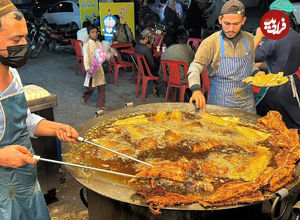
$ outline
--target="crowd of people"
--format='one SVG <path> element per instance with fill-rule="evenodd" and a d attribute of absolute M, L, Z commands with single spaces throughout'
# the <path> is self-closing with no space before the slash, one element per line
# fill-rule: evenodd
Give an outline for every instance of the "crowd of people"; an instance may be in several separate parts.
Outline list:
<path fill-rule="evenodd" d="M 140 39 L 136 42 L 135 52 L 144 55 L 153 75 L 157 76 L 163 81 L 160 60 L 177 60 L 186 62 L 189 67 L 188 72 L 180 71 L 182 83 L 186 84 L 184 75 L 187 74 L 189 86 L 192 92 L 190 102 L 195 102 L 197 106 L 205 111 L 207 101 L 201 91 L 201 84 L 200 75 L 204 69 L 208 69 L 208 75 L 210 79 L 210 91 L 208 103 L 238 109 L 263 116 L 270 110 L 275 110 L 280 112 L 288 128 L 297 128 L 300 134 L 300 104 L 299 100 L 300 88 L 299 76 L 295 74 L 300 65 L 300 34 L 291 28 L 286 36 L 278 40 L 266 39 L 262 45 L 258 46 L 264 35 L 258 27 L 255 39 L 252 34 L 241 30 L 246 20 L 244 4 L 237 0 L 230 0 L 221 5 L 217 19 L 222 29 L 204 39 L 197 51 L 191 46 L 186 44 L 188 34 L 186 30 L 179 28 L 180 23 L 173 0 L 169 0 L 165 12 L 165 23 L 168 27 L 164 40 L 167 49 L 161 55 L 160 59 L 153 56 L 153 43 L 154 33 L 146 27 L 141 33 Z M 68 125 L 49 121 L 31 113 L 27 107 L 21 80 L 16 69 L 26 64 L 28 57 L 28 48 L 26 37 L 28 33 L 24 17 L 9 0 L 0 2 L 0 100 L 1 104 L 0 125 L 0 190 L 1 194 L 0 213 L 0 219 L 50 219 L 44 198 L 37 180 L 36 160 L 32 158 L 34 154 L 29 137 L 46 136 L 57 136 L 59 140 L 73 143 L 77 142 L 78 134 L 76 130 Z M 97 107 L 106 111 L 105 100 L 105 80 L 103 68 L 100 64 L 95 71 L 91 71 L 94 55 L 97 48 L 101 47 L 98 37 L 98 28 L 87 21 L 77 36 L 84 42 L 83 51 L 86 75 L 84 83 L 86 89 L 82 97 L 82 104 L 86 105 L 89 98 L 97 86 L 98 92 Z M 255 63 L 265 61 L 269 72 L 275 73 L 282 72 L 289 78 L 289 82 L 280 86 L 264 89 L 264 93 L 256 104 L 252 86 L 242 82 L 245 77 L 266 74 Z M 128 25 L 120 23 L 120 18 L 116 15 L 117 23 L 113 41 L 121 43 L 134 43 L 133 35 Z M 200 11 L 193 7 L 186 21 L 187 28 L 194 38 L 201 36 L 202 23 L 195 25 L 192 19 L 203 20 Z M 270 6 L 270 10 L 275 9 L 283 12 L 290 16 L 294 8 L 289 0 L 275 0 Z M 155 95 L 159 95 L 160 80 L 154 82 L 153 90 Z"/>

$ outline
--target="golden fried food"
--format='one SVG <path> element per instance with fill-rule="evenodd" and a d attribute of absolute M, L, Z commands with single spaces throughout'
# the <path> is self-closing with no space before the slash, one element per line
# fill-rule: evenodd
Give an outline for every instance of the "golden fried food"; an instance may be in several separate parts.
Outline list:
<path fill-rule="evenodd" d="M 259 189 L 259 185 L 257 183 L 253 182 L 233 181 L 224 184 L 217 189 L 213 194 L 204 198 L 203 201 L 206 202 L 216 204 L 214 203 L 224 202 L 231 199 L 237 199 L 238 201 L 238 198 L 250 195 Z"/>
<path fill-rule="evenodd" d="M 151 211 L 156 214 L 160 213 L 160 208 L 180 204 L 185 204 L 199 201 L 203 207 L 213 207 L 255 202 L 265 200 L 264 196 L 269 197 L 271 193 L 291 183 L 295 184 L 297 177 L 295 173 L 295 165 L 300 158 L 300 149 L 299 136 L 296 129 L 288 129 L 282 120 L 280 113 L 271 110 L 266 116 L 259 118 L 256 125 L 245 121 L 240 118 L 206 114 L 200 119 L 195 120 L 194 114 L 176 110 L 173 111 L 163 111 L 134 116 L 96 127 L 89 131 L 87 138 L 101 145 L 152 164 L 155 167 L 150 167 L 131 161 L 109 152 L 86 144 L 80 144 L 78 153 L 78 146 L 73 152 L 72 162 L 79 163 L 86 161 L 87 165 L 100 168 L 104 168 L 138 176 L 129 181 L 129 186 L 135 187 L 137 193 L 145 197 L 146 202 L 150 204 Z"/>
<path fill-rule="evenodd" d="M 141 139 L 138 143 L 139 149 L 143 151 L 154 149 L 155 149 L 158 143 L 157 141 L 152 138 L 147 138 L 149 137 Z"/>
<path fill-rule="evenodd" d="M 149 123 L 149 122 L 146 116 L 144 115 L 137 115 L 139 116 L 130 117 L 122 120 L 118 120 L 112 124 L 117 125 L 132 125 L 132 124 L 136 125 L 141 124 L 145 124 Z"/>
<path fill-rule="evenodd" d="M 167 113 L 164 111 L 159 111 L 159 112 L 155 114 L 155 116 L 151 119 L 154 121 L 161 122 L 167 119 L 166 118 Z"/>
<path fill-rule="evenodd" d="M 287 128 L 285 124 L 282 120 L 282 117 L 280 113 L 276 111 L 269 111 L 266 116 L 259 118 L 257 122 L 257 126 L 263 129 L 272 133 L 272 134 L 276 134 L 284 132 Z"/>
<path fill-rule="evenodd" d="M 161 214 L 160 209 L 161 208 L 168 206 L 172 206 L 180 204 L 187 204 L 197 202 L 202 199 L 202 196 L 198 195 L 184 195 L 177 193 L 168 192 L 160 188 L 155 188 L 151 189 L 138 189 L 137 192 L 138 194 L 142 195 L 147 203 L 150 203 L 150 211 L 154 214 Z M 156 205 L 156 209 L 155 209 L 153 205 Z"/>
<path fill-rule="evenodd" d="M 268 190 L 271 190 L 269 191 L 274 192 L 284 186 L 293 179 L 293 175 L 295 170 L 295 165 L 285 165 L 287 166 L 280 167 L 275 170 L 270 180 L 269 181 L 269 185 Z"/>
<path fill-rule="evenodd" d="M 249 139 L 256 142 L 263 141 L 270 137 L 270 134 L 260 131 L 250 128 L 248 128 L 244 126 L 234 126 L 233 128 L 239 133 L 248 139 Z"/>
<path fill-rule="evenodd" d="M 204 141 L 199 143 L 192 144 L 192 152 L 195 153 L 205 152 L 206 151 L 217 146 L 221 146 L 223 144 L 219 141 L 215 140 L 206 140 L 208 141 Z"/>
<path fill-rule="evenodd" d="M 272 73 L 264 75 L 254 76 L 254 77 L 252 76 L 248 77 L 241 81 L 258 87 L 269 87 L 278 86 L 288 82 L 288 78 L 284 76 L 283 77 L 283 72 L 279 72 L 278 74 L 274 74 Z"/>
<path fill-rule="evenodd" d="M 171 180 L 179 182 L 183 182 L 187 180 L 191 175 L 199 169 L 196 163 L 192 162 L 177 161 L 175 162 L 161 162 L 156 164 L 152 167 L 148 167 L 144 166 L 140 167 L 142 170 L 138 173 L 135 175 L 139 178 L 155 178 L 157 179 L 162 178 Z"/>
<path fill-rule="evenodd" d="M 181 136 L 176 134 L 174 131 L 170 130 L 169 130 L 165 132 L 165 142 L 170 145 L 172 146 L 176 146 L 181 140 L 182 138 Z"/>
<path fill-rule="evenodd" d="M 213 202 L 200 200 L 199 203 L 204 207 L 216 207 L 230 205 L 243 204 L 248 203 L 250 204 L 254 202 L 264 201 L 265 199 L 261 191 L 257 190 L 251 193 L 247 194 L 246 195 L 234 198 L 231 198 L 223 201 L 217 202 Z"/>
<path fill-rule="evenodd" d="M 285 148 L 287 148 L 300 147 L 300 145 L 298 131 L 297 129 L 287 129 L 278 134 L 274 134 L 274 135 L 270 137 L 270 142 L 275 145 Z"/>
<path fill-rule="evenodd" d="M 170 119 L 177 120 L 182 120 L 182 115 L 180 111 L 178 110 L 173 110 L 169 116 L 168 118 Z"/>

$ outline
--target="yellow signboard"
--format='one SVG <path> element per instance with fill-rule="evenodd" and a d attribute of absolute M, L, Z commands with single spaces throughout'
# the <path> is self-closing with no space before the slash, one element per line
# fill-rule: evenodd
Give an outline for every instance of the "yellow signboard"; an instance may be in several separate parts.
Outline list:
<path fill-rule="evenodd" d="M 96 23 L 96 21 L 99 16 L 98 4 L 98 0 L 80 0 L 79 2 L 80 10 L 81 22 L 82 24 L 85 20 L 89 20 L 93 23 Z"/>
<path fill-rule="evenodd" d="M 134 13 L 134 3 L 132 2 L 125 2 L 119 3 L 121 2 L 115 3 L 108 3 L 100 2 L 99 4 L 100 14 L 100 18 L 101 28 L 103 28 L 104 27 L 103 22 L 103 18 L 107 15 L 113 15 L 118 14 L 120 18 L 120 23 L 124 24 L 125 23 L 129 26 L 133 34 L 134 39 L 135 37 L 135 32 Z M 102 34 L 104 34 L 103 31 Z"/>

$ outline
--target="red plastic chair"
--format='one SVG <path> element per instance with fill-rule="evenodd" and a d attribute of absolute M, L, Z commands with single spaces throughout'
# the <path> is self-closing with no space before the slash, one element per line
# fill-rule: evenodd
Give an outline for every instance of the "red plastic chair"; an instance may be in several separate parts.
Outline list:
<path fill-rule="evenodd" d="M 124 79 L 124 73 L 125 68 L 131 68 L 132 70 L 134 81 L 135 79 L 135 70 L 134 63 L 132 63 L 128 61 L 124 61 L 121 56 L 118 50 L 117 50 L 118 48 L 122 48 L 112 44 L 112 47 L 116 49 L 117 55 L 117 58 L 113 57 L 109 60 L 108 75 L 108 82 L 110 82 L 110 76 L 112 67 L 114 70 L 113 77 L 114 75 L 114 86 L 115 84 L 116 86 L 118 77 L 119 69 L 121 70 L 121 78 Z M 132 44 L 131 45 L 132 47 Z"/>
<path fill-rule="evenodd" d="M 159 77 L 155 76 L 153 76 L 151 72 L 147 62 L 144 56 L 145 55 L 140 54 L 135 52 L 134 55 L 136 58 L 138 66 L 138 73 L 137 84 L 136 93 L 136 97 L 138 97 L 139 89 L 141 81 L 141 79 L 143 79 L 142 86 L 142 92 L 141 97 L 144 102 L 145 99 L 148 82 L 150 80 L 159 80 Z M 144 68 L 145 66 L 147 73 L 147 74 L 145 73 Z"/>
<path fill-rule="evenodd" d="M 204 39 L 196 38 L 188 38 L 187 43 L 188 45 L 192 44 L 195 48 L 197 51 L 199 46 L 200 45 L 203 40 Z"/>
<path fill-rule="evenodd" d="M 80 61 L 81 59 L 81 75 L 84 76 L 85 74 L 84 67 L 84 63 L 82 51 L 83 43 L 81 40 L 71 39 L 70 40 L 76 55 L 76 64 L 75 75 L 77 74 L 78 70 L 79 59 Z"/>
<path fill-rule="evenodd" d="M 296 74 L 299 78 L 300 80 L 300 65 L 296 73 Z"/>
<path fill-rule="evenodd" d="M 157 46 L 162 46 L 162 43 L 165 35 L 161 34 L 153 34 L 155 39 L 154 38 L 153 49 L 156 50 L 157 48 Z"/>
<path fill-rule="evenodd" d="M 207 74 L 207 69 L 206 69 L 204 70 L 203 70 L 201 74 L 202 84 L 202 92 L 205 97 L 206 95 L 206 100 L 207 98 L 206 103 L 210 102 L 209 101 L 209 96 L 210 84 L 210 80 Z"/>
<path fill-rule="evenodd" d="M 167 84 L 166 95 L 166 102 L 168 102 L 169 93 L 170 87 L 174 87 L 173 88 L 172 100 L 175 101 L 176 99 L 176 89 L 179 89 L 179 100 L 180 102 L 184 102 L 184 98 L 185 90 L 189 88 L 187 73 L 188 69 L 186 62 L 181 61 L 161 60 L 161 62 L 164 78 Z M 180 68 L 178 67 L 183 66 L 185 74 L 185 79 L 186 83 L 184 84 L 181 83 Z M 168 67 L 168 72 L 167 69 L 167 65 Z"/>

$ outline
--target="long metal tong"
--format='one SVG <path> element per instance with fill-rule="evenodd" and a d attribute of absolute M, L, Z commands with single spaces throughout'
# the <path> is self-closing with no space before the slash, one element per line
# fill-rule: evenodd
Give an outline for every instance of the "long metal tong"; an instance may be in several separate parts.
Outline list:
<path fill-rule="evenodd" d="M 78 141 L 87 143 L 95 146 L 100 148 L 111 152 L 127 158 L 135 161 L 141 163 L 150 167 L 152 167 L 154 166 L 150 164 L 133 157 L 127 155 L 116 151 L 102 146 L 87 140 L 82 137 L 79 136 L 77 139 Z"/>
<path fill-rule="evenodd" d="M 82 168 L 98 171 L 111 174 L 119 175 L 127 177 L 136 178 L 137 178 L 137 176 L 123 173 L 108 170 L 92 167 L 86 166 L 78 164 L 76 164 L 54 160 L 43 158 L 37 155 L 33 155 L 33 158 L 37 160 L 38 161 L 43 161 L 53 163 L 65 165 L 77 167 Z"/>

